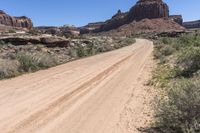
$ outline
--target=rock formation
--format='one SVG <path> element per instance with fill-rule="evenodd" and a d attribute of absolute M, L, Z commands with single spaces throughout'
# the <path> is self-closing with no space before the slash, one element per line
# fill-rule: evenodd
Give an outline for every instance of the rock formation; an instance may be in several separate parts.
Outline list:
<path fill-rule="evenodd" d="M 169 17 L 169 10 L 168 5 L 161 0 L 139 0 L 136 4 L 136 5 L 131 8 L 129 12 L 127 17 L 127 21 L 130 22 L 135 21 L 133 20 L 139 21 L 146 18 L 150 19 L 159 18 Z"/>
<path fill-rule="evenodd" d="M 169 10 L 168 5 L 161 0 L 140 0 L 129 10 L 131 11 L 127 12 L 124 13 L 119 10 L 112 18 L 106 21 L 99 26 L 99 28 L 97 28 L 93 29 L 93 32 L 99 32 L 112 30 L 118 28 L 123 25 L 128 24 L 134 21 L 139 21 L 143 19 L 147 19 L 164 18 L 168 18 L 169 16 Z M 85 32 L 80 32 L 83 33 Z M 175 20 L 177 20 L 176 18 Z M 84 27 L 83 28 L 84 30 Z M 91 30 L 90 31 L 91 33 Z"/>
<path fill-rule="evenodd" d="M 26 28 L 31 29 L 33 27 L 33 23 L 32 23 L 31 19 L 28 18 L 24 16 L 20 17 L 13 17 L 8 15 L 4 12 L 1 10 L 0 11 L 0 24 L 13 27 Z"/>

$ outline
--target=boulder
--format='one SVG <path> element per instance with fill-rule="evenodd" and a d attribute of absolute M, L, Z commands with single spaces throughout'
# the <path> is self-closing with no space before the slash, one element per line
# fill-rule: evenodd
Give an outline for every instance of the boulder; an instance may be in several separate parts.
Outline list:
<path fill-rule="evenodd" d="M 1 10 L 0 11 L 0 24 L 13 27 L 26 28 L 31 29 L 33 26 L 33 24 L 30 18 L 25 17 L 27 16 L 18 17 L 14 17 L 10 16 Z"/>

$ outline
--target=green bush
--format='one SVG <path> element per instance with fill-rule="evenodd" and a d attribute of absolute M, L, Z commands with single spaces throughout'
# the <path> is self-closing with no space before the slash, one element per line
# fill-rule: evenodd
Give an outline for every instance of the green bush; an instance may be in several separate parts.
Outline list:
<path fill-rule="evenodd" d="M 162 37 L 164 38 L 161 38 L 162 43 L 166 44 L 170 44 L 171 43 L 171 39 L 166 37 Z"/>
<path fill-rule="evenodd" d="M 121 40 L 122 47 L 123 46 L 125 46 L 130 45 L 136 42 L 137 41 L 133 38 L 130 38 L 128 37 Z"/>
<path fill-rule="evenodd" d="M 166 63 L 167 59 L 168 56 L 173 55 L 173 53 L 177 50 L 173 48 L 171 44 L 167 44 L 159 43 L 157 44 L 155 44 L 154 50 L 153 55 L 154 53 L 154 57 L 155 59 L 159 59 L 159 60 L 161 64 Z"/>
<path fill-rule="evenodd" d="M 200 47 L 189 47 L 187 48 L 186 48 L 182 50 L 181 51 L 178 55 L 177 60 L 177 66 L 181 67 L 183 76 L 192 76 L 192 74 L 198 71 L 199 69 L 200 71 Z"/>
<path fill-rule="evenodd" d="M 176 38 L 162 38 L 155 43 L 155 47 L 154 54 L 155 58 L 164 64 L 159 64 L 157 68 L 153 74 L 153 84 L 158 86 L 160 88 L 161 86 L 160 97 L 156 100 L 155 107 L 155 125 L 159 130 L 156 132 L 165 133 L 200 133 L 200 75 L 199 77 L 200 71 L 200 34 L 185 34 L 181 36 Z"/>
<path fill-rule="evenodd" d="M 153 72 L 152 81 L 151 79 L 151 84 L 155 85 L 155 86 L 163 88 L 167 86 L 170 82 L 172 80 L 176 77 L 177 73 L 179 73 L 180 70 L 178 68 L 174 68 L 168 65 L 162 64 L 163 65 L 159 65 Z"/>
<path fill-rule="evenodd" d="M 16 55 L 16 59 L 19 61 L 20 65 L 20 71 L 27 72 L 32 72 L 42 69 L 47 68 L 53 66 L 55 66 L 57 64 L 56 59 L 51 56 L 47 54 L 35 54 L 35 55 L 27 53 L 19 53 Z"/>
<path fill-rule="evenodd" d="M 173 46 L 168 45 L 164 45 L 166 46 L 163 46 L 160 50 L 161 55 L 166 56 L 172 55 L 172 54 L 175 50 L 171 47 Z"/>
<path fill-rule="evenodd" d="M 5 42 L 1 40 L 0 41 L 0 45 L 5 45 Z"/>
<path fill-rule="evenodd" d="M 11 33 L 15 33 L 17 32 L 13 29 L 11 29 L 7 32 Z"/>
<path fill-rule="evenodd" d="M 78 58 L 79 57 L 84 57 L 88 55 L 85 47 L 81 46 L 78 46 L 77 51 Z"/>
<path fill-rule="evenodd" d="M 167 96 L 163 97 L 162 97 L 158 100 L 156 105 L 155 112 L 156 119 L 155 126 L 160 128 L 159 129 L 163 132 L 161 133 L 199 133 L 200 131 L 200 81 L 198 76 L 198 79 L 189 80 L 187 79 L 183 79 L 179 81 L 176 81 L 167 91 Z"/>

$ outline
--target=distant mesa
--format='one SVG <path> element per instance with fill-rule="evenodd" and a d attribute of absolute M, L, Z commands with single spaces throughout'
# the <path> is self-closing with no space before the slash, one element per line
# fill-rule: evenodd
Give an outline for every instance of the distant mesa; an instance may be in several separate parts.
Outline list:
<path fill-rule="evenodd" d="M 4 12 L 5 11 L 0 10 L 0 24 L 3 25 L 14 27 L 23 28 L 31 29 L 33 26 L 33 24 L 30 18 L 28 18 L 25 16 L 18 17 L 14 17 L 10 16 Z"/>
<path fill-rule="evenodd" d="M 200 20 L 196 20 L 198 21 L 194 21 L 184 22 L 183 25 L 184 27 L 189 29 L 200 28 Z"/>

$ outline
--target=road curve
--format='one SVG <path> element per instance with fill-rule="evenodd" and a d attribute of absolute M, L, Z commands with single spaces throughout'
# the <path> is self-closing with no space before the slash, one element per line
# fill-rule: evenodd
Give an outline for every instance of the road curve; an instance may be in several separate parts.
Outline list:
<path fill-rule="evenodd" d="M 130 90 L 134 87 L 136 80 L 144 69 L 144 65 L 148 58 L 151 54 L 153 49 L 153 43 L 147 40 L 139 39 L 138 38 L 135 44 L 113 51 L 82 59 L 52 68 L 34 73 L 25 75 L 7 80 L 0 81 L 0 131 L 3 133 L 115 133 L 115 129 L 121 113 L 128 98 Z"/>

